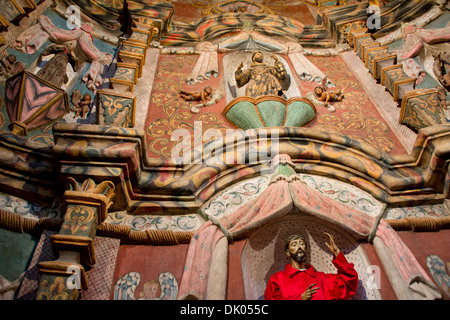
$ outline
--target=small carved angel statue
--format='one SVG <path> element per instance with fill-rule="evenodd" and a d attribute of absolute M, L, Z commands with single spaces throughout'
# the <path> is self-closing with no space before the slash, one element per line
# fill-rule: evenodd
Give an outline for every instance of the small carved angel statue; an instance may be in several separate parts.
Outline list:
<path fill-rule="evenodd" d="M 25 64 L 21 62 L 17 61 L 16 55 L 10 54 L 9 55 L 2 59 L 0 59 L 0 79 L 4 79 L 5 80 L 15 75 L 24 70 L 25 70 Z"/>
<path fill-rule="evenodd" d="M 186 91 L 184 90 L 180 90 L 179 93 L 180 97 L 182 98 L 186 101 L 201 101 L 204 107 L 206 107 L 208 101 L 211 100 L 211 95 L 213 91 L 213 90 L 210 86 L 206 86 L 203 91 L 199 92 L 195 91 L 195 92 Z"/>
<path fill-rule="evenodd" d="M 71 107 L 71 111 L 75 112 L 74 118 L 80 116 L 82 117 L 80 118 L 85 118 L 85 117 L 88 112 L 90 108 L 89 108 L 92 101 L 92 99 L 91 95 L 87 93 L 83 95 L 81 94 L 80 90 L 76 89 L 72 94 L 71 99 L 71 103 L 74 105 Z"/>
<path fill-rule="evenodd" d="M 327 81 L 327 77 L 325 77 L 322 81 L 322 85 L 320 86 L 315 87 L 314 92 L 315 95 L 318 101 L 324 102 L 324 107 L 328 107 L 329 102 L 338 102 L 342 101 L 344 97 L 344 94 L 341 89 L 336 92 L 329 92 L 328 90 Z"/>

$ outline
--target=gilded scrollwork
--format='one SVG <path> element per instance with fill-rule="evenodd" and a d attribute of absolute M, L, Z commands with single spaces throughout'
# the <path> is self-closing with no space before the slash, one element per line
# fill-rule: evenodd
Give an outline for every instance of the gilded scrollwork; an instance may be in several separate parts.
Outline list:
<path fill-rule="evenodd" d="M 86 206 L 71 206 L 67 208 L 65 216 L 65 221 L 62 227 L 63 231 L 64 230 L 70 231 L 73 236 L 79 232 L 82 233 L 90 230 L 90 225 L 95 217 L 95 211 L 93 208 Z"/>
<path fill-rule="evenodd" d="M 330 61 L 330 59 L 319 57 L 309 57 L 315 64 L 327 70 L 327 76 L 336 84 L 336 88 L 341 89 L 345 94 L 345 99 L 332 105 L 338 110 L 334 114 L 326 113 L 319 113 L 317 119 L 317 123 L 314 128 L 331 133 L 342 134 L 347 136 L 355 140 L 367 143 L 385 152 L 392 152 L 395 147 L 395 142 L 389 137 L 390 129 L 377 115 L 370 115 L 364 107 L 371 102 L 358 81 L 352 75 L 348 69 L 344 67 L 340 61 Z"/>
<path fill-rule="evenodd" d="M 39 290 L 35 300 L 69 300 L 70 296 L 70 292 L 65 285 L 66 279 L 62 277 L 47 277 L 42 278 L 39 284 Z"/>
<path fill-rule="evenodd" d="M 158 116 L 146 126 L 146 131 L 148 139 L 148 148 L 149 154 L 165 157 L 171 157 L 171 151 L 180 141 L 172 141 L 171 137 L 175 130 L 180 129 L 186 129 L 194 135 L 194 123 L 201 120 L 202 126 L 202 132 L 211 129 L 217 129 L 224 133 L 227 128 L 222 117 L 213 112 L 194 114 L 190 111 L 191 105 L 178 96 L 182 85 L 188 77 L 190 70 L 184 66 L 194 65 L 197 58 L 196 56 L 178 56 L 161 59 L 159 67 L 156 73 L 156 78 L 150 102 L 153 109 Z"/>

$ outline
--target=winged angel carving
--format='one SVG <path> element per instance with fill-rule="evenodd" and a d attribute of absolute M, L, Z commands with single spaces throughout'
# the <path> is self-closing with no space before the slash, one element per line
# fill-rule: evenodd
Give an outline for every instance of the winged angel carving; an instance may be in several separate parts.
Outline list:
<path fill-rule="evenodd" d="M 158 282 L 151 280 L 145 283 L 139 296 L 139 300 L 175 300 L 178 293 L 178 284 L 175 276 L 170 272 L 161 272 L 159 276 Z M 114 287 L 114 300 L 138 300 L 135 295 L 136 290 L 141 282 L 141 274 L 138 272 L 129 272 L 117 280 Z M 158 289 L 160 289 L 160 294 L 157 296 Z"/>
<path fill-rule="evenodd" d="M 57 44 L 65 44 L 71 42 L 76 42 L 74 50 L 74 54 L 77 58 L 79 63 L 90 62 L 90 66 L 81 79 L 91 91 L 95 91 L 97 87 L 102 85 L 103 81 L 102 76 L 105 66 L 110 64 L 113 58 L 111 54 L 103 52 L 96 47 L 93 42 L 93 25 L 89 22 L 82 24 L 81 27 L 71 30 L 66 30 L 55 26 L 50 18 L 44 15 L 40 15 L 37 23 L 29 28 L 17 38 L 12 47 L 22 52 L 29 54 L 34 54 L 48 40 Z"/>

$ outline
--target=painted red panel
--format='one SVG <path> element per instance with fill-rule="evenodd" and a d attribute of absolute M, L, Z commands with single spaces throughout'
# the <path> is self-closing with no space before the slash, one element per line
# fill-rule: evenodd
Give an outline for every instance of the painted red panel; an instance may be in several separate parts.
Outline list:
<path fill-rule="evenodd" d="M 113 281 L 113 287 L 111 299 L 159 299 L 163 297 L 164 300 L 170 297 L 162 291 L 166 289 L 161 285 L 159 277 L 164 273 L 170 273 L 175 277 L 176 281 L 171 283 L 177 290 L 179 285 L 184 267 L 188 245 L 164 246 L 138 245 L 122 245 L 119 250 Z M 119 282 L 125 287 L 126 286 L 128 293 L 123 290 L 120 291 L 116 290 Z M 123 277 L 129 274 L 129 283 L 127 284 L 118 280 L 125 278 Z M 137 285 L 133 288 L 132 280 Z"/>

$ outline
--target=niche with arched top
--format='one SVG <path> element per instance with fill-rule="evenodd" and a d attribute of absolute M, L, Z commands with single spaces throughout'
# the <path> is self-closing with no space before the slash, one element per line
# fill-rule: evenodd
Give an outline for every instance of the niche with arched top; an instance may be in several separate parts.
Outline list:
<path fill-rule="evenodd" d="M 376 275 L 372 273 L 375 268 L 371 265 L 363 249 L 357 240 L 341 229 L 325 221 L 293 211 L 291 214 L 275 220 L 252 234 L 244 247 L 241 258 L 242 271 L 244 282 L 245 298 L 251 300 L 264 300 L 264 292 L 270 276 L 278 271 L 284 270 L 286 264 L 291 262 L 284 252 L 285 241 L 291 234 L 300 233 L 307 239 L 308 245 L 307 253 L 308 257 L 307 263 L 313 265 L 316 270 L 328 273 L 337 273 L 336 269 L 332 263 L 332 254 L 325 245 L 329 238 L 323 232 L 329 232 L 334 238 L 336 243 L 349 262 L 353 263 L 358 274 L 359 282 L 357 292 L 351 299 L 360 300 L 374 300 L 381 299 L 377 286 Z"/>

